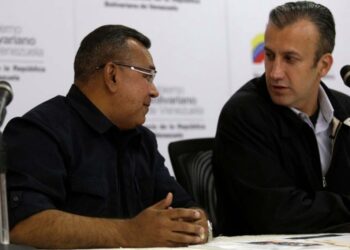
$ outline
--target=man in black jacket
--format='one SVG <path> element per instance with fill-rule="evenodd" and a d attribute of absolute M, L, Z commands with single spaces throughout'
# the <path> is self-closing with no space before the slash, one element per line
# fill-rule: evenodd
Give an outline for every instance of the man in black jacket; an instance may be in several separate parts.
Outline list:
<path fill-rule="evenodd" d="M 329 89 L 320 81 L 329 71 L 333 62 L 332 53 L 335 41 L 335 26 L 332 14 L 325 6 L 311 2 L 294 2 L 279 6 L 271 11 L 265 33 L 265 74 L 259 78 L 251 80 L 233 95 L 224 107 L 220 116 L 216 137 L 214 155 L 214 171 L 218 192 L 218 207 L 221 214 L 221 232 L 226 235 L 245 234 L 312 233 L 332 231 L 350 231 L 350 133 L 349 123 L 350 111 L 350 97 Z"/>
<path fill-rule="evenodd" d="M 181 246 L 206 242 L 208 234 L 206 215 L 202 209 L 194 209 L 195 203 L 169 173 L 159 152 L 154 134 L 142 125 L 152 100 L 159 94 L 154 82 L 156 71 L 149 49 L 151 41 L 138 31 L 122 25 L 105 25 L 94 30 L 83 39 L 76 55 L 74 66 L 75 73 L 74 82 L 66 97 L 58 96 L 39 105 L 21 117 L 11 120 L 5 129 L 4 138 L 7 144 L 9 166 L 8 177 L 9 209 L 11 229 L 11 239 L 13 243 L 25 244 L 41 248 L 69 248 Z"/>

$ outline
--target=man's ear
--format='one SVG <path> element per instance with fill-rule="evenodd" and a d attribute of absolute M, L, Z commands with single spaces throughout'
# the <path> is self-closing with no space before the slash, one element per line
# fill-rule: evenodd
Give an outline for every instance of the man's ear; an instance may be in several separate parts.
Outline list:
<path fill-rule="evenodd" d="M 333 63 L 333 57 L 331 53 L 325 53 L 320 59 L 318 63 L 319 70 L 321 78 L 322 77 L 324 77 L 329 71 Z"/>
<path fill-rule="evenodd" d="M 104 68 L 104 80 L 106 87 L 112 92 L 116 92 L 117 82 L 118 69 L 115 64 L 111 63 L 107 63 Z"/>

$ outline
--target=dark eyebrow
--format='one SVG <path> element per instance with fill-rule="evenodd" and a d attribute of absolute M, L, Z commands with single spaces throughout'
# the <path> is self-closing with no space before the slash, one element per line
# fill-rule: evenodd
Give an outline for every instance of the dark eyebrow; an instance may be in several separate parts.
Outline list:
<path fill-rule="evenodd" d="M 264 49 L 265 51 L 274 52 L 266 46 L 264 46 Z"/>
<path fill-rule="evenodd" d="M 292 51 L 288 51 L 282 54 L 284 54 L 284 55 L 296 57 L 296 58 L 300 58 L 301 57 L 300 54 L 296 53 L 298 52 Z"/>
<path fill-rule="evenodd" d="M 300 57 L 300 54 L 295 51 L 291 50 L 289 51 L 282 52 L 284 53 L 282 54 L 287 55 Z M 275 53 L 274 51 L 266 46 L 264 46 L 264 50 L 268 52 Z"/>

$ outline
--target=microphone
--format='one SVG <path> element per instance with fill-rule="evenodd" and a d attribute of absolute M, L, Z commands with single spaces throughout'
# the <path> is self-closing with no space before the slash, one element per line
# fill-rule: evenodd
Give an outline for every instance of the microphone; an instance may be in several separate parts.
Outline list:
<path fill-rule="evenodd" d="M 8 211 L 7 199 L 6 180 L 6 168 L 7 164 L 6 159 L 6 151 L 5 146 L 2 139 L 2 134 L 0 131 L 0 250 L 32 250 L 33 248 L 25 246 L 10 244 L 9 230 Z M 9 83 L 4 81 L 0 81 L 0 126 L 1 126 L 5 117 L 6 113 L 6 106 L 12 101 L 13 97 L 13 92 L 11 87 Z"/>
<path fill-rule="evenodd" d="M 340 72 L 340 74 L 346 86 L 347 85 L 349 88 L 350 86 L 350 65 L 346 65 L 344 66 L 343 66 Z"/>
<path fill-rule="evenodd" d="M 1 248 L 9 244 L 9 230 L 8 217 L 7 204 L 6 181 L 6 154 L 3 143 L 2 139 L 2 135 L 0 131 L 0 202 L 1 200 L 0 209 L 0 226 L 1 224 L 0 233 L 0 238 Z M 6 113 L 6 106 L 11 102 L 13 95 L 12 89 L 9 83 L 4 81 L 0 81 L 0 126 L 1 126 L 5 117 Z"/>
<path fill-rule="evenodd" d="M 12 101 L 13 97 L 13 92 L 11 87 L 9 83 L 5 81 L 0 81 L 0 126 L 1 126 L 3 122 L 6 115 L 6 106 Z"/>

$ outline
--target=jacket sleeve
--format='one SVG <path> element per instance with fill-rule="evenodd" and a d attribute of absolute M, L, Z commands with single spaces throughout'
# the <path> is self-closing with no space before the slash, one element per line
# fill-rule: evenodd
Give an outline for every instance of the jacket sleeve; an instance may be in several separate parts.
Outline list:
<path fill-rule="evenodd" d="M 154 203 L 163 199 L 166 197 L 167 193 L 172 192 L 173 194 L 173 200 L 172 207 L 200 207 L 194 201 L 193 199 L 181 185 L 176 181 L 174 177 L 170 175 L 168 168 L 165 165 L 165 161 L 163 156 L 159 153 L 158 148 L 157 142 L 155 136 L 152 132 L 147 129 L 146 134 L 147 139 L 146 140 L 148 149 L 152 151 L 151 153 L 153 160 L 152 164 L 155 170 L 155 194 L 153 203 Z"/>
<path fill-rule="evenodd" d="M 249 98 L 243 101 L 238 98 L 226 104 L 220 116 L 215 143 L 214 158 L 214 170 L 218 191 L 218 201 L 224 213 L 223 231 L 229 234 L 241 233 L 306 233 L 327 231 L 327 227 L 350 222 L 349 203 L 350 195 L 342 195 L 332 192 L 320 190 L 315 190 L 302 183 L 307 183 L 309 178 L 303 165 L 298 163 L 298 153 L 290 152 L 292 163 L 285 157 L 283 143 L 289 143 L 283 140 L 278 122 L 274 118 L 270 109 L 266 107 L 266 103 L 260 103 L 257 99 Z M 303 152 L 304 157 L 308 157 L 307 152 Z"/>
<path fill-rule="evenodd" d="M 156 175 L 156 191 L 157 201 L 165 198 L 168 192 L 172 192 L 174 196 L 173 195 L 173 200 L 172 207 L 201 207 L 194 202 L 192 198 L 182 186 L 176 181 L 174 177 L 170 175 L 168 170 L 164 163 L 164 159 L 157 150 L 156 162 L 156 166 L 157 170 Z"/>
<path fill-rule="evenodd" d="M 9 207 L 9 214 L 10 228 L 20 221 L 34 214 L 47 209 L 52 209 L 56 207 L 54 203 L 64 200 L 65 194 L 65 190 L 63 182 L 66 175 L 63 159 L 60 155 L 60 151 L 57 145 L 51 137 L 36 125 L 33 123 L 21 118 L 16 118 L 7 124 L 4 134 L 4 140 L 6 144 L 8 165 L 7 180 Z"/>

